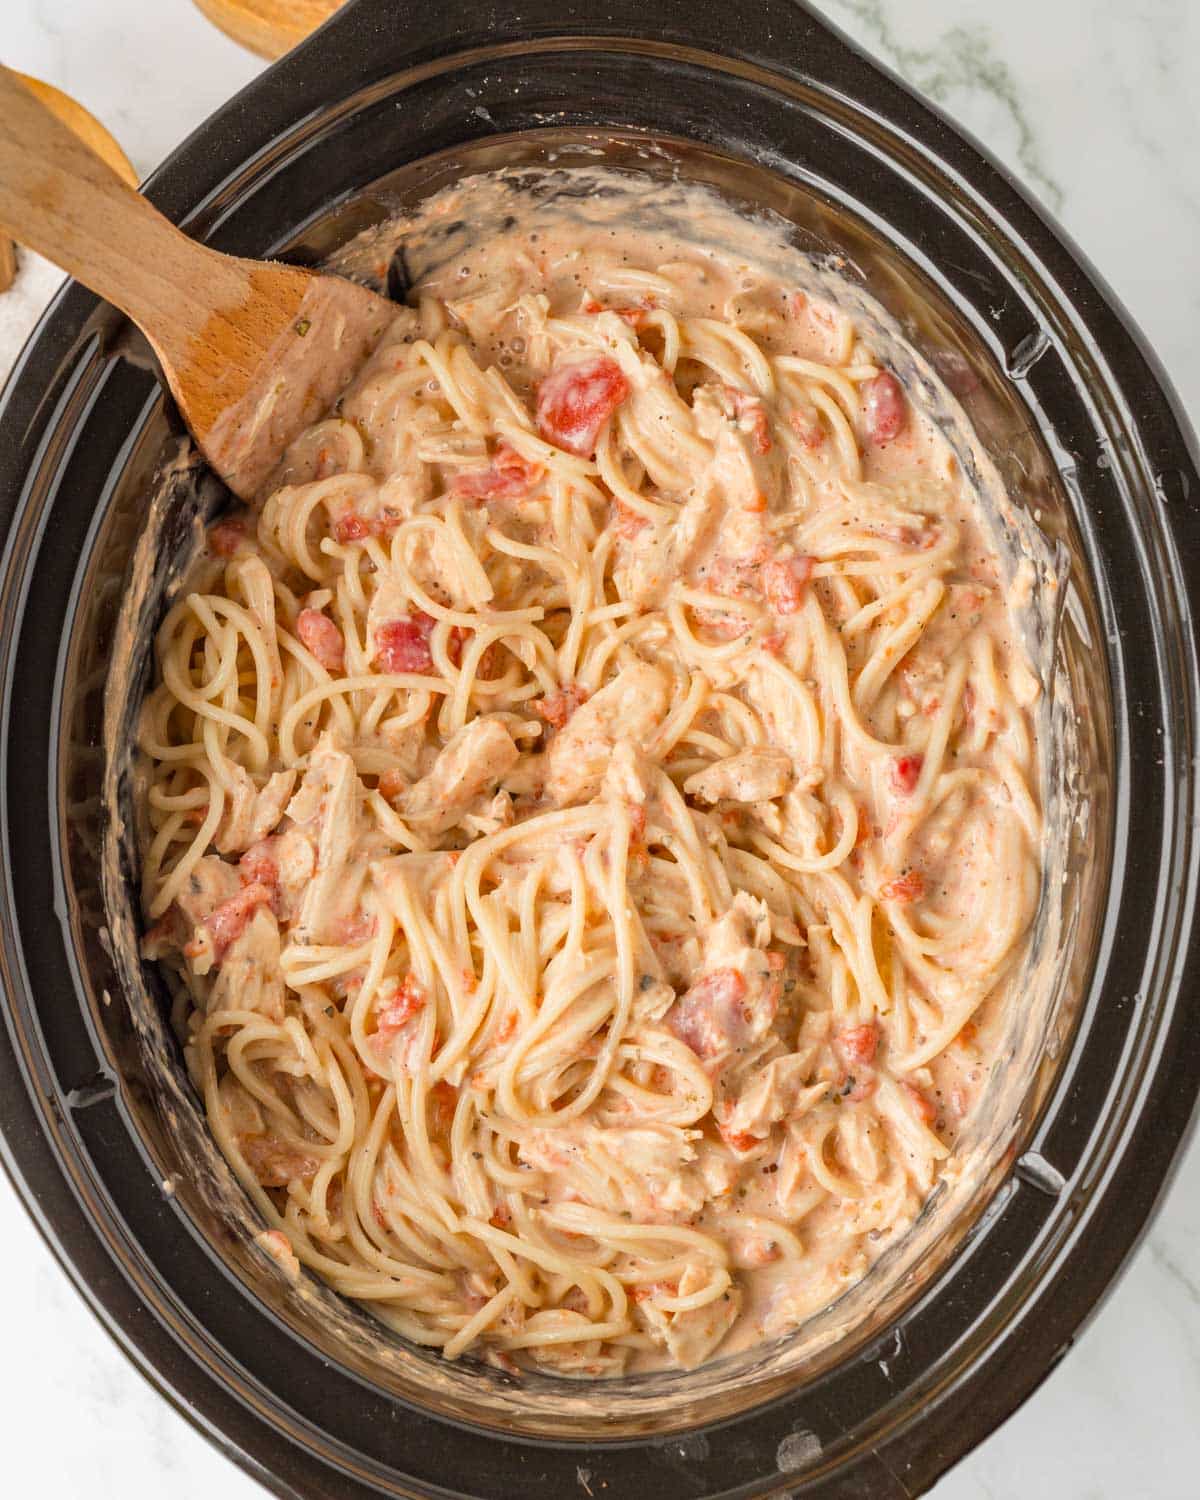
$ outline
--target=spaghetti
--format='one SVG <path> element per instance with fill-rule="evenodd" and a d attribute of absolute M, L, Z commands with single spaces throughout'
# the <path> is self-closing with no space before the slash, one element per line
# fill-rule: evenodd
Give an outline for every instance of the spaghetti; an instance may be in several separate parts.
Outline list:
<path fill-rule="evenodd" d="M 911 1221 L 948 1161 L 988 1069 L 990 1041 L 1038 894 L 1041 840 L 1032 678 L 1016 643 L 994 556 L 955 460 L 845 315 L 710 247 L 591 227 L 544 206 L 431 271 L 336 409 L 292 446 L 260 511 L 222 520 L 162 627 L 140 741 L 148 763 L 144 951 L 176 976 L 178 1028 L 216 1140 L 269 1226 L 262 1245 L 294 1272 L 304 1265 L 416 1342 L 572 1376 L 702 1362 L 717 1350 L 787 1331 L 848 1287 Z"/>

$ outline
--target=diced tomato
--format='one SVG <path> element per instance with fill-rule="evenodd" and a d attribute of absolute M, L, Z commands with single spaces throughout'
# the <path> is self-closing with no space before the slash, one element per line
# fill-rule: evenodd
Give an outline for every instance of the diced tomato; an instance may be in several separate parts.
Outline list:
<path fill-rule="evenodd" d="M 272 905 L 278 894 L 279 871 L 276 855 L 277 839 L 269 836 L 248 848 L 238 861 L 238 872 L 243 884 L 261 884 L 272 891 Z"/>
<path fill-rule="evenodd" d="M 352 511 L 345 511 L 334 519 L 332 527 L 335 540 L 342 545 L 363 540 L 370 536 L 385 537 L 400 523 L 400 518 L 392 516 L 366 517 Z"/>
<path fill-rule="evenodd" d="M 428 1004 L 425 990 L 411 973 L 404 976 L 376 1007 L 376 1037 L 386 1045 Z"/>
<path fill-rule="evenodd" d="M 749 1152 L 762 1143 L 759 1138 L 748 1132 L 729 1132 L 724 1126 L 719 1124 L 718 1127 L 723 1140 L 733 1151 L 743 1154 Z"/>
<path fill-rule="evenodd" d="M 583 457 L 593 457 L 601 429 L 629 393 L 629 384 L 618 364 L 607 355 L 597 354 L 557 365 L 539 384 L 537 400 L 537 421 L 539 432 L 548 442 Z"/>
<path fill-rule="evenodd" d="M 871 1064 L 875 1058 L 879 1037 L 879 1028 L 877 1023 L 872 1021 L 842 1031 L 834 1037 L 834 1046 L 848 1066 L 859 1066 Z"/>
<path fill-rule="evenodd" d="M 244 930 L 259 905 L 271 905 L 275 889 L 259 881 L 253 881 L 236 894 L 217 907 L 203 923 L 211 938 L 215 962 L 220 963 L 229 947 Z M 184 951 L 187 956 L 195 957 L 199 950 L 194 943 L 189 943 Z"/>
<path fill-rule="evenodd" d="M 242 1155 L 261 1185 L 272 1187 L 283 1187 L 296 1180 L 303 1180 L 314 1176 L 319 1164 L 316 1159 L 286 1144 L 273 1135 L 259 1134 L 245 1134 L 238 1137 L 238 1145 Z"/>
<path fill-rule="evenodd" d="M 901 1086 L 915 1113 L 922 1122 L 927 1125 L 932 1124 L 936 1117 L 936 1107 L 918 1088 L 906 1081 L 901 1081 Z"/>
<path fill-rule="evenodd" d="M 529 704 L 531 711 L 556 730 L 561 730 L 578 707 L 587 700 L 588 690 L 579 683 L 569 683 L 540 699 L 531 700 Z"/>
<path fill-rule="evenodd" d="M 781 655 L 786 644 L 787 638 L 785 634 L 777 631 L 764 635 L 760 643 L 762 649 L 771 655 L 777 657 Z"/>
<path fill-rule="evenodd" d="M 478 499 L 509 498 L 524 495 L 539 481 L 544 473 L 544 466 L 527 460 L 506 443 L 499 443 L 489 467 L 463 472 L 456 476 L 451 487 L 459 496 Z"/>
<path fill-rule="evenodd" d="M 216 524 L 210 529 L 208 539 L 211 550 L 219 556 L 228 558 L 234 556 L 247 539 L 247 529 L 244 522 L 236 519 L 226 519 Z"/>
<path fill-rule="evenodd" d="M 364 539 L 371 534 L 371 529 L 366 519 L 352 512 L 337 517 L 333 524 L 333 531 L 336 540 L 343 545 Z"/>
<path fill-rule="evenodd" d="M 626 540 L 636 537 L 640 532 L 651 524 L 647 519 L 628 506 L 618 500 L 613 503 L 611 526 L 617 536 Z"/>
<path fill-rule="evenodd" d="M 494 1227 L 503 1230 L 509 1229 L 511 1222 L 511 1216 L 507 1206 L 499 1205 L 493 1212 L 489 1219 L 489 1223 Z"/>
<path fill-rule="evenodd" d="M 786 558 L 777 558 L 765 563 L 762 569 L 762 589 L 773 610 L 779 614 L 790 614 L 798 612 L 803 604 L 806 589 L 813 572 L 813 558 L 803 555 Z"/>
<path fill-rule="evenodd" d="M 644 326 L 650 312 L 654 309 L 655 303 L 649 298 L 639 305 L 631 305 L 607 308 L 593 297 L 589 296 L 582 303 L 581 311 L 588 315 L 594 315 L 609 310 L 636 330 Z"/>
<path fill-rule="evenodd" d="M 911 795 L 919 781 L 923 765 L 923 755 L 919 753 L 898 756 L 892 762 L 888 773 L 893 790 L 904 795 Z"/>
<path fill-rule="evenodd" d="M 319 610 L 306 608 L 300 611 L 297 621 L 297 632 L 303 644 L 326 670 L 334 673 L 343 671 L 345 647 L 342 633 L 336 624 Z"/>
<path fill-rule="evenodd" d="M 375 629 L 375 661 L 386 673 L 425 673 L 433 667 L 429 642 L 436 621 L 422 612 L 383 623 Z"/>
<path fill-rule="evenodd" d="M 742 1003 L 747 992 L 746 980 L 737 970 L 727 968 L 714 971 L 689 988 L 668 1012 L 667 1023 L 675 1035 L 704 1060 L 712 1059 L 732 1046 L 746 1024 Z"/>
<path fill-rule="evenodd" d="M 893 901 L 899 904 L 907 904 L 921 899 L 925 893 L 925 884 L 923 876 L 919 870 L 909 870 L 902 875 L 884 884 L 879 890 L 880 898 L 887 901 Z"/>
<path fill-rule="evenodd" d="M 397 769 L 390 769 L 380 774 L 378 781 L 378 789 L 387 801 L 393 802 L 407 790 L 410 781 Z"/>
<path fill-rule="evenodd" d="M 731 387 L 727 388 L 739 426 L 749 434 L 755 453 L 766 454 L 772 447 L 768 414 L 760 397 L 746 393 Z"/>
<path fill-rule="evenodd" d="M 883 371 L 862 385 L 866 433 L 872 442 L 879 444 L 891 441 L 903 431 L 908 415 L 906 398 L 896 377 L 888 371 Z"/>

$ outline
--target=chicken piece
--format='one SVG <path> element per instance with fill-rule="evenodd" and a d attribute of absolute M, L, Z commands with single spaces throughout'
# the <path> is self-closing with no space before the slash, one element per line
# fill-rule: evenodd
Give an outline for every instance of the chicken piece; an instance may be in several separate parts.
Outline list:
<path fill-rule="evenodd" d="M 720 1128 L 723 1138 L 737 1150 L 744 1150 L 767 1137 L 775 1123 L 795 1113 L 804 1114 L 812 1103 L 826 1095 L 830 1086 L 824 1081 L 808 1085 L 804 1082 L 812 1068 L 812 1050 L 775 1058 L 763 1068 L 756 1068 L 747 1085 L 736 1098 L 726 1100 L 720 1116 Z"/>
<path fill-rule="evenodd" d="M 570 1199 L 572 1192 L 593 1206 L 647 1223 L 690 1219 L 702 1209 L 707 1197 L 706 1185 L 695 1165 L 701 1132 L 666 1124 L 602 1127 L 581 1123 L 548 1130 L 532 1130 L 520 1141 L 520 1159 L 546 1175 L 548 1197 Z M 576 1163 L 587 1163 L 587 1177 L 575 1171 Z"/>
<path fill-rule="evenodd" d="M 772 1031 L 782 989 L 779 974 L 784 962 L 781 955 L 766 950 L 771 936 L 771 919 L 764 902 L 739 891 L 728 911 L 701 932 L 702 974 L 668 1012 L 664 1024 L 716 1073 L 736 1056 L 745 1054 Z"/>
<path fill-rule="evenodd" d="M 558 807 L 589 801 L 599 793 L 607 765 L 619 740 L 628 739 L 643 749 L 668 712 L 670 693 L 669 680 L 664 672 L 644 662 L 628 665 L 578 709 L 554 739 L 547 753 L 546 791 Z"/>
<path fill-rule="evenodd" d="M 604 771 L 600 793 L 608 800 L 625 803 L 634 810 L 639 822 L 644 820 L 646 810 L 652 798 L 652 785 L 657 772 L 652 762 L 628 738 L 617 741 Z"/>
<path fill-rule="evenodd" d="M 280 1024 L 285 1016 L 285 995 L 280 960 L 280 935 L 277 919 L 266 904 L 260 904 L 254 910 L 250 919 L 224 952 L 206 1003 L 207 1013 L 228 1009 L 257 1012 Z"/>
<path fill-rule="evenodd" d="M 764 447 L 762 439 L 764 433 L 744 425 L 735 406 L 742 405 L 749 415 L 752 398 L 719 385 L 706 385 L 697 389 L 693 398 L 693 411 L 698 431 L 713 442 L 713 458 L 705 473 L 704 486 L 711 495 L 720 497 L 735 511 L 763 512 L 767 509 L 769 496 L 778 489 L 778 466 L 769 456 L 771 448 L 769 437 Z"/>
<path fill-rule="evenodd" d="M 751 747 L 719 760 L 688 778 L 684 784 L 684 792 L 708 803 L 724 800 L 746 803 L 772 799 L 781 795 L 787 790 L 792 774 L 792 758 L 785 752 L 774 747 Z"/>
<path fill-rule="evenodd" d="M 293 936 L 300 942 L 341 944 L 362 925 L 359 909 L 366 869 L 361 850 L 361 805 L 364 793 L 351 757 L 325 739 L 313 750 L 301 785 L 289 804 L 286 813 L 316 847 L 315 870 L 305 890 Z M 298 844 L 292 851 L 298 860 L 302 857 Z"/>
<path fill-rule="evenodd" d="M 491 793 L 499 781 L 519 760 L 520 752 L 505 722 L 497 716 L 486 715 L 475 719 L 458 731 L 440 751 L 430 771 L 402 795 L 398 805 L 401 815 L 421 832 L 436 836 L 458 823 L 484 794 Z"/>
<path fill-rule="evenodd" d="M 242 852 L 268 835 L 279 822 L 295 785 L 296 775 L 294 770 L 275 772 L 261 789 L 241 766 L 235 768 L 235 786 L 232 792 L 226 792 L 225 807 L 214 837 L 215 847 L 222 853 Z"/>
<path fill-rule="evenodd" d="M 238 868 L 243 880 L 260 883 L 273 889 L 272 905 L 280 920 L 291 921 L 299 910 L 304 894 L 316 868 L 317 851 L 311 838 L 298 828 L 289 828 L 282 833 L 274 834 L 250 847 L 239 861 Z"/>
<path fill-rule="evenodd" d="M 765 949 L 770 941 L 771 931 L 770 914 L 765 902 L 743 891 L 736 894 L 728 910 L 708 925 L 701 935 L 706 969 L 728 963 L 736 968 L 748 949 Z"/>
<path fill-rule="evenodd" d="M 647 608 L 662 605 L 674 579 L 689 576 L 695 562 L 712 548 L 724 509 L 705 492 L 692 494 L 665 525 L 631 528 L 627 518 L 618 515 L 613 524 L 619 538 L 613 576 L 621 598 Z"/>
<path fill-rule="evenodd" d="M 201 924 L 219 907 L 236 895 L 242 886 L 237 867 L 212 855 L 206 855 L 196 862 L 176 899 L 176 904 L 191 927 Z"/>
<path fill-rule="evenodd" d="M 741 1307 L 741 1291 L 730 1286 L 721 1296 L 701 1306 L 687 1311 L 674 1312 L 661 1309 L 655 1296 L 642 1301 L 640 1309 L 651 1329 L 666 1345 L 676 1364 L 682 1369 L 694 1369 L 711 1356 L 735 1322 Z M 668 1289 L 671 1297 L 689 1297 L 703 1289 L 712 1278 L 711 1268 L 690 1262 L 685 1268 L 677 1287 Z"/>

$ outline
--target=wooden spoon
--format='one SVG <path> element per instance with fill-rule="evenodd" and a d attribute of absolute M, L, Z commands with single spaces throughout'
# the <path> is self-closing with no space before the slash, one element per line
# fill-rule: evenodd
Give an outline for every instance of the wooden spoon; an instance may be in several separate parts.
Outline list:
<path fill-rule="evenodd" d="M 129 316 L 148 337 L 183 416 L 208 462 L 236 494 L 249 501 L 257 497 L 287 444 L 327 410 L 396 314 L 393 305 L 344 279 L 277 264 L 229 257 L 191 240 L 125 183 L 27 90 L 12 71 L 0 66 L 0 229 L 50 259 Z"/>
<path fill-rule="evenodd" d="M 234 40 L 261 56 L 268 58 L 279 57 L 296 45 L 332 15 L 344 0 L 194 0 L 202 13 Z"/>
<path fill-rule="evenodd" d="M 17 74 L 23 84 L 33 93 L 78 136 L 90 146 L 131 186 L 137 187 L 137 174 L 112 135 L 77 101 L 53 86 L 24 74 Z M 14 242 L 6 235 L 0 233 L 0 294 L 12 285 L 16 272 L 16 260 Z"/>

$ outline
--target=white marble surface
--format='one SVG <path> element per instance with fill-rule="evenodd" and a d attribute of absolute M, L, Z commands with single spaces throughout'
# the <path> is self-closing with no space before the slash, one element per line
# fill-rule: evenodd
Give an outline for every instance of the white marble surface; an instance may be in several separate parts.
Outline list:
<path fill-rule="evenodd" d="M 821 8 L 979 136 L 1052 207 L 1141 322 L 1191 412 L 1200 415 L 1200 3 L 1196 0 L 943 0 L 822 0 Z M 939 1500 L 1195 1500 L 1200 1485 L 1200 1154 L 1198 1145 L 1182 1165 L 1167 1205 L 1116 1292 L 1075 1348 L 1030 1403 L 936 1488 Z M 0 1407 L 4 1414 L 6 1494 L 62 1500 L 146 1500 L 168 1493 L 175 1500 L 249 1500 L 264 1493 L 205 1443 L 128 1365 L 80 1302 L 44 1248 L 6 1183 L 0 1180 L 0 1241 L 10 1294 L 5 1300 Z M 185 0 L 1 0 L 0 59 L 73 92 L 111 128 L 144 174 L 216 106 L 256 73 L 259 63 L 219 36 Z M 27 259 L 16 291 L 0 301 L 0 376 L 6 371 L 57 276 Z"/>

